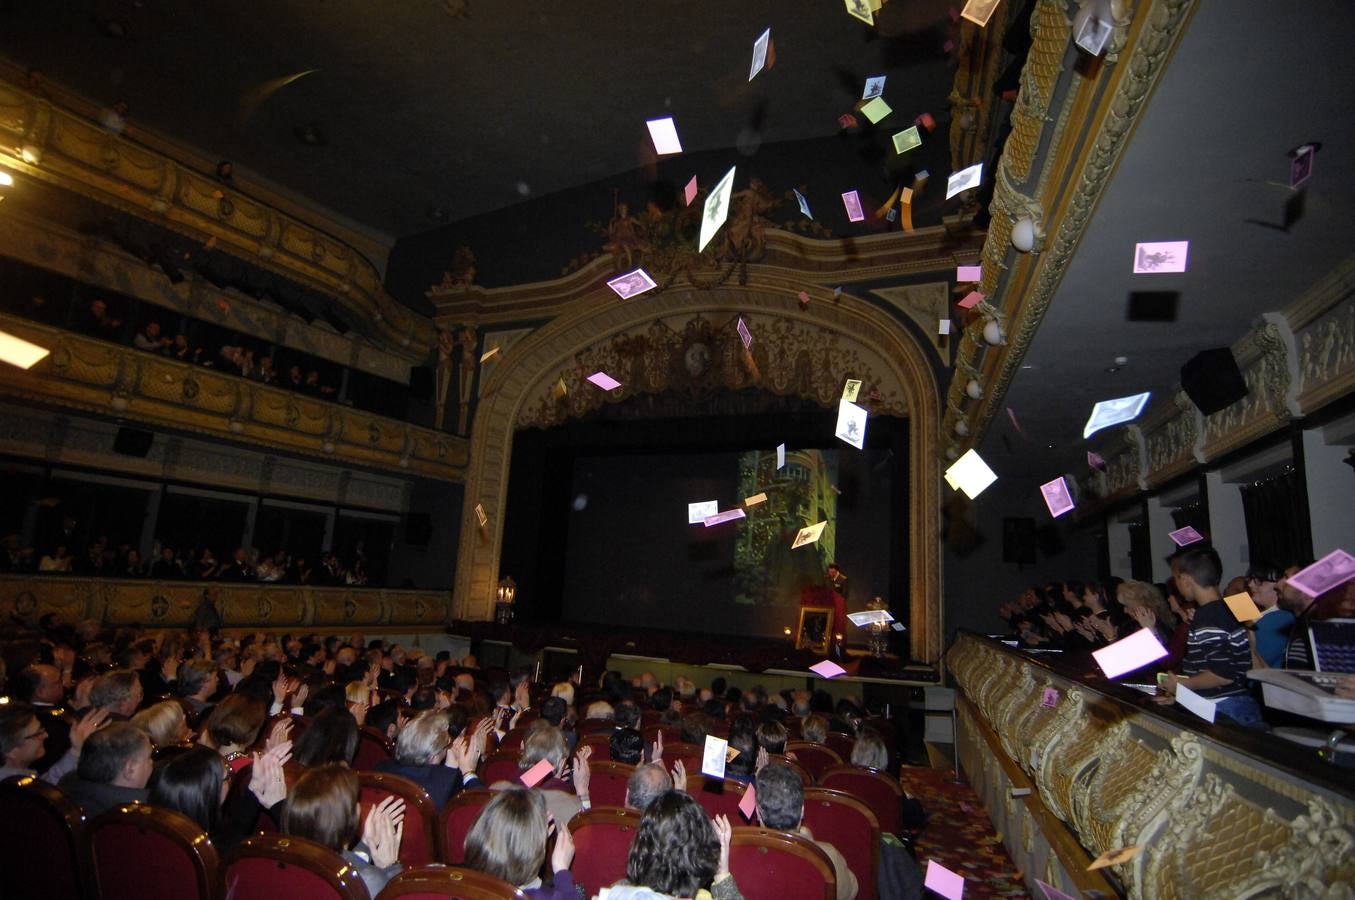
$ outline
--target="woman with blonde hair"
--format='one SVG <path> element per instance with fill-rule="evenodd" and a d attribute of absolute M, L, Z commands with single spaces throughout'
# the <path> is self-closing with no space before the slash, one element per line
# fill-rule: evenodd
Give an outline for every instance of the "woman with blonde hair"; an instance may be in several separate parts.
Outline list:
<path fill-rule="evenodd" d="M 185 714 L 180 703 L 173 700 L 165 700 L 157 703 L 136 713 L 131 720 L 131 724 L 142 730 L 149 736 L 155 751 L 159 752 L 175 746 L 186 745 L 192 733 L 187 723 Z"/>
<path fill-rule="evenodd" d="M 516 788 L 497 792 L 484 808 L 467 835 L 465 842 L 465 866 L 494 876 L 517 886 L 529 896 L 546 900 L 574 900 L 577 895 L 569 868 L 574 855 L 574 847 L 568 827 L 551 819 L 547 814 L 545 798 L 540 791 Z M 556 838 L 551 858 L 553 886 L 543 886 L 539 873 L 545 858 L 547 840 L 553 830 Z"/>
<path fill-rule="evenodd" d="M 308 771 L 297 780 L 288 795 L 282 825 L 284 833 L 316 842 L 338 853 L 358 872 L 372 897 L 376 897 L 391 879 L 401 871 L 398 855 L 403 832 L 404 801 L 393 795 L 372 807 L 360 829 L 360 781 L 357 774 L 342 764 L 330 764 Z"/>
<path fill-rule="evenodd" d="M 1116 598 L 1133 620 L 1142 628 L 1150 629 L 1164 646 L 1168 646 L 1171 642 L 1177 621 L 1167 601 L 1154 585 L 1140 581 L 1126 581 L 1119 584 L 1116 590 Z"/>

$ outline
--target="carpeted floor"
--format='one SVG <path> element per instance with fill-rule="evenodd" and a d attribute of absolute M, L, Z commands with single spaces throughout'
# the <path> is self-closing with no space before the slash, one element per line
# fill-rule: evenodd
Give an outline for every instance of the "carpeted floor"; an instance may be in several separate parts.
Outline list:
<path fill-rule="evenodd" d="M 931 817 L 917 844 L 917 859 L 924 872 L 928 859 L 933 859 L 965 878 L 964 897 L 1028 897 L 1021 875 L 1007 854 L 978 798 L 969 786 L 950 783 L 951 771 L 932 768 L 912 768 L 902 770 L 901 781 L 909 793 L 922 799 Z"/>

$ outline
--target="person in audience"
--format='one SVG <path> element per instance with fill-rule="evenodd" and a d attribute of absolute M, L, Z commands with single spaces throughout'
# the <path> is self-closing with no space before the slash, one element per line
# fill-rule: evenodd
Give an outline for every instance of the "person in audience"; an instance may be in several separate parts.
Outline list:
<path fill-rule="evenodd" d="M 784 725 L 779 722 L 767 721 L 758 724 L 755 733 L 758 746 L 773 755 L 784 754 L 789 735 Z"/>
<path fill-rule="evenodd" d="M 1252 624 L 1249 632 L 1252 644 L 1253 668 L 1279 668 L 1283 666 L 1285 650 L 1295 618 L 1294 614 L 1280 606 L 1278 584 L 1284 577 L 1283 572 L 1273 566 L 1253 564 L 1249 569 L 1244 582 L 1246 592 L 1261 611 L 1261 617 Z"/>
<path fill-rule="evenodd" d="M 115 340 L 123 322 L 109 314 L 107 301 L 101 298 L 95 298 L 90 302 L 85 320 L 80 330 L 89 335 L 111 340 Z"/>
<path fill-rule="evenodd" d="M 39 560 L 38 571 L 54 573 L 68 573 L 72 571 L 73 559 L 65 545 L 58 545 L 52 553 L 43 555 Z"/>
<path fill-rule="evenodd" d="M 133 338 L 133 343 L 136 348 L 143 351 L 158 354 L 167 352 L 172 345 L 172 340 L 162 335 L 160 323 L 150 319 Z"/>
<path fill-rule="evenodd" d="M 282 768 L 290 757 L 290 744 L 262 754 L 254 754 L 248 789 L 231 791 L 231 774 L 219 755 L 208 747 L 196 747 L 172 758 L 156 767 L 148 784 L 147 802 L 151 805 L 177 811 L 194 820 L 210 837 L 219 854 L 227 852 L 254 831 L 261 810 L 268 809 L 276 822 L 282 818 L 287 791 Z"/>
<path fill-rule="evenodd" d="M 351 765 L 357 750 L 359 738 L 358 733 L 359 726 L 354 716 L 347 709 L 331 708 L 323 711 L 315 716 L 311 724 L 296 743 L 294 749 L 295 760 L 301 766 L 312 768 L 334 763 Z"/>
<path fill-rule="evenodd" d="M 208 718 L 200 742 L 217 751 L 234 772 L 249 764 L 248 750 L 255 742 L 266 718 L 266 709 L 263 702 L 239 693 L 231 693 L 217 704 Z"/>
<path fill-rule="evenodd" d="M 220 679 L 217 664 L 210 659 L 192 659 L 179 667 L 175 686 L 176 692 L 192 710 L 196 722 L 212 708 L 211 698 L 218 692 Z"/>
<path fill-rule="evenodd" d="M 75 770 L 61 779 L 59 787 L 81 806 L 88 821 L 113 808 L 126 803 L 144 802 L 147 796 L 146 785 L 153 768 L 151 742 L 143 731 L 126 722 L 114 722 L 94 732 L 84 741 Z"/>
<path fill-rule="evenodd" d="M 756 780 L 756 803 L 759 820 L 767 828 L 796 833 L 814 842 L 828 857 L 832 863 L 836 879 L 837 900 L 854 900 L 859 890 L 858 882 L 840 851 L 829 842 L 819 840 L 803 825 L 804 793 L 800 778 L 786 766 L 772 764 L 760 768 Z"/>
<path fill-rule="evenodd" d="M 255 572 L 248 560 L 248 549 L 242 546 L 235 550 L 231 560 L 221 569 L 219 576 L 222 581 L 242 582 L 255 580 Z"/>
<path fill-rule="evenodd" d="M 21 670 L 15 678 L 11 689 L 12 699 L 28 702 L 46 733 L 45 751 L 32 765 L 35 770 L 44 771 L 57 762 L 70 748 L 72 723 L 64 707 L 65 695 L 65 675 L 57 666 L 45 663 L 34 663 Z M 66 674 L 70 674 L 70 668 L 66 668 Z"/>
<path fill-rule="evenodd" d="M 56 785 L 67 775 L 76 769 L 83 744 L 107 719 L 107 712 L 97 711 L 86 716 L 70 729 L 68 750 L 51 765 L 39 767 L 39 761 L 45 756 L 48 733 L 33 707 L 24 702 L 12 702 L 0 705 L 0 781 L 16 776 L 36 775 L 49 784 Z"/>
<path fill-rule="evenodd" d="M 1137 625 L 1152 631 L 1165 648 L 1170 645 L 1175 626 L 1175 618 L 1161 593 L 1154 585 L 1139 581 L 1124 581 L 1117 588 L 1117 598 L 1122 606 Z"/>
<path fill-rule="evenodd" d="M 409 779 L 425 789 L 439 811 L 466 786 L 474 787 L 478 784 L 475 769 L 487 729 L 477 731 L 475 735 L 464 735 L 449 743 L 449 718 L 446 712 L 429 710 L 419 714 L 400 730 L 396 741 L 395 758 L 378 762 L 377 771 L 391 773 Z M 479 737 L 479 746 L 474 745 L 473 737 Z"/>
<path fill-rule="evenodd" d="M 734 899 L 742 896 L 729 870 L 729 851 L 732 829 L 725 816 L 708 819 L 699 803 L 683 791 L 671 790 L 657 797 L 645 809 L 627 858 L 626 879 L 609 888 L 608 900 L 651 900 L 655 897 Z"/>
<path fill-rule="evenodd" d="M 169 546 L 162 545 L 159 558 L 152 563 L 149 570 L 149 576 L 154 579 L 180 579 L 184 577 L 184 571 L 177 558 L 174 549 Z"/>
<path fill-rule="evenodd" d="M 655 798 L 671 790 L 686 790 L 685 766 L 679 759 L 675 764 L 672 776 L 660 763 L 654 762 L 639 765 L 628 780 L 623 806 L 643 812 Z"/>
<path fill-rule="evenodd" d="M 612 761 L 629 765 L 637 765 L 643 761 L 644 747 L 644 739 L 641 732 L 631 728 L 614 729 L 609 739 L 610 757 Z"/>
<path fill-rule="evenodd" d="M 851 765 L 864 767 L 877 770 L 888 771 L 889 767 L 889 756 L 887 747 L 880 735 L 871 729 L 867 728 L 860 733 L 853 744 L 849 761 Z"/>
<path fill-rule="evenodd" d="M 161 751 L 186 744 L 192 734 L 187 722 L 182 706 L 175 700 L 162 701 L 136 713 L 130 720 L 133 725 L 144 731 L 151 740 L 154 751 Z"/>
<path fill-rule="evenodd" d="M 223 624 L 222 616 L 216 604 L 219 596 L 219 590 L 215 587 L 206 587 L 202 591 L 199 601 L 190 620 L 190 629 L 194 631 L 205 630 L 213 637 L 217 636 Z"/>
<path fill-rule="evenodd" d="M 823 716 L 815 713 L 803 717 L 801 724 L 801 735 L 803 740 L 822 745 L 826 743 L 828 728 L 828 720 Z"/>
<path fill-rule="evenodd" d="M 138 710 L 144 697 L 142 682 L 135 671 L 128 669 L 118 669 L 99 676 L 92 686 L 89 695 L 90 704 L 95 708 L 108 710 L 113 721 L 127 721 Z"/>
<path fill-rule="evenodd" d="M 328 764 L 307 772 L 298 779 L 288 794 L 282 825 L 284 833 L 312 840 L 340 854 L 361 877 L 371 897 L 376 897 L 391 879 L 403 869 L 397 858 L 403 834 L 404 802 L 393 795 L 370 808 L 365 821 L 360 820 L 361 809 L 359 803 L 360 783 L 358 775 L 343 765 Z"/>
<path fill-rule="evenodd" d="M 1174 702 L 1177 688 L 1183 685 L 1198 694 L 1215 702 L 1217 712 L 1248 728 L 1264 728 L 1259 708 L 1247 688 L 1246 673 L 1251 667 L 1251 643 L 1246 630 L 1222 601 L 1218 587 L 1223 570 L 1217 552 L 1209 547 L 1192 547 L 1177 558 L 1175 582 L 1178 590 L 1197 607 L 1191 623 L 1186 653 L 1179 672 L 1169 673 L 1160 682 L 1160 694 L 1154 698 L 1158 703 L 1169 704 Z"/>
<path fill-rule="evenodd" d="M 549 820 L 544 796 L 537 790 L 515 788 L 500 791 L 486 804 L 465 838 L 465 867 L 494 876 L 516 886 L 529 897 L 545 900 L 574 900 L 578 897 L 570 871 L 574 853 L 572 837 L 565 823 Z M 543 886 L 540 871 L 545 861 L 548 836 L 553 833 L 556 839 L 551 855 L 552 886 Z"/>
<path fill-rule="evenodd" d="M 531 769 L 543 760 L 548 760 L 553 768 L 553 772 L 536 786 L 545 796 L 548 810 L 557 822 L 567 822 L 577 813 L 589 805 L 588 787 L 589 777 L 588 761 L 592 752 L 590 746 L 581 747 L 575 759 L 572 780 L 565 780 L 570 759 L 564 737 L 558 728 L 544 723 L 525 737 L 518 761 L 519 768 L 524 772 Z M 493 791 L 515 787 L 513 782 L 501 781 L 489 786 Z"/>

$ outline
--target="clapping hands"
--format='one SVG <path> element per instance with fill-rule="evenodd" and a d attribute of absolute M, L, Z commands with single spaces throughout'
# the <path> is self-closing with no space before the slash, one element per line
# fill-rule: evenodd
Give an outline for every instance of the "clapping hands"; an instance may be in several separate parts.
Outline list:
<path fill-rule="evenodd" d="M 362 839 L 370 854 L 373 865 L 384 869 L 397 862 L 402 839 L 405 804 L 401 797 L 389 796 L 372 808 L 364 824 Z"/>

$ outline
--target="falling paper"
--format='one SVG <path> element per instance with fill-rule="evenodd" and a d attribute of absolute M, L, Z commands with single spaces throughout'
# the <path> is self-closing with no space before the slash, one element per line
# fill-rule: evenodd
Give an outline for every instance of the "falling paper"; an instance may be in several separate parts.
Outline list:
<path fill-rule="evenodd" d="M 1342 550 L 1338 549 L 1287 579 L 1288 584 L 1308 596 L 1314 598 L 1341 584 L 1355 576 L 1355 557 Z"/>
<path fill-rule="evenodd" d="M 852 190 L 841 195 L 846 210 L 850 221 L 855 222 L 863 221 L 865 217 L 859 195 L 856 190 Z"/>
<path fill-rule="evenodd" d="M 892 629 L 896 631 L 902 631 L 906 630 L 906 626 L 904 626 L 901 622 L 895 621 L 891 626 Z"/>
<path fill-rule="evenodd" d="M 600 371 L 587 376 L 587 380 L 603 390 L 611 391 L 621 386 L 621 383 L 604 372 Z"/>
<path fill-rule="evenodd" d="M 866 78 L 865 86 L 862 97 L 863 100 L 868 100 L 882 96 L 886 81 L 886 76 L 881 75 Z"/>
<path fill-rule="evenodd" d="M 776 468 L 779 470 L 785 466 L 786 458 L 786 445 L 783 443 L 776 448 Z"/>
<path fill-rule="evenodd" d="M 480 528 L 487 526 L 488 518 L 482 504 L 477 504 L 474 509 Z"/>
<path fill-rule="evenodd" d="M 1089 467 L 1099 471 L 1105 472 L 1107 468 L 1106 462 L 1103 457 L 1096 453 L 1089 451 L 1087 453 L 1087 463 Z"/>
<path fill-rule="evenodd" d="M 753 819 L 756 811 L 756 794 L 755 785 L 750 782 L 737 808 L 750 823 Z"/>
<path fill-rule="evenodd" d="M 900 155 L 921 145 L 922 141 L 917 126 L 914 125 L 893 135 L 892 140 L 896 154 Z"/>
<path fill-rule="evenodd" d="M 792 550 L 808 544 L 816 543 L 819 539 L 826 526 L 827 522 L 823 521 L 800 529 L 796 535 L 792 544 Z"/>
<path fill-rule="evenodd" d="M 766 65 L 770 35 L 770 28 L 768 28 L 754 41 L 753 54 L 748 80 L 751 81 Z"/>
<path fill-rule="evenodd" d="M 942 336 L 948 335 L 951 333 L 952 323 L 950 319 L 938 319 L 938 334 Z"/>
<path fill-rule="evenodd" d="M 1175 694 L 1177 703 L 1201 718 L 1211 723 L 1215 721 L 1217 710 L 1216 703 L 1204 697 L 1182 684 L 1177 683 Z"/>
<path fill-rule="evenodd" d="M 862 385 L 862 381 L 858 379 L 847 379 L 845 383 L 841 399 L 855 402 L 859 394 L 860 389 Z"/>
<path fill-rule="evenodd" d="M 801 309 L 806 309 L 810 302 L 810 297 L 807 292 L 802 290 L 798 295 L 798 303 Z"/>
<path fill-rule="evenodd" d="M 745 508 L 747 508 L 766 502 L 767 498 L 767 494 L 765 492 L 761 492 L 746 498 L 744 502 Z"/>
<path fill-rule="evenodd" d="M 738 507 L 703 518 L 704 524 L 707 528 L 727 522 L 745 518 L 745 511 Z"/>
<path fill-rule="evenodd" d="M 862 627 L 877 624 L 887 624 L 894 621 L 894 617 L 886 610 L 881 609 L 877 610 L 870 610 L 854 613 L 850 613 L 846 616 L 855 626 Z"/>
<path fill-rule="evenodd" d="M 1204 536 L 1191 526 L 1187 526 L 1171 532 L 1167 535 L 1178 547 L 1182 547 L 1205 540 Z"/>
<path fill-rule="evenodd" d="M 750 349 L 753 338 L 750 331 L 740 316 L 737 322 L 736 329 L 745 349 Z"/>
<path fill-rule="evenodd" d="M 974 449 L 970 449 L 952 464 L 946 471 L 946 477 L 948 482 L 962 491 L 972 500 L 997 480 L 997 476 Z"/>
<path fill-rule="evenodd" d="M 684 189 L 685 205 L 690 206 L 697 194 L 698 190 L 697 178 L 694 174 Z"/>
<path fill-rule="evenodd" d="M 49 355 L 50 350 L 5 332 L 0 331 L 0 359 L 7 363 L 23 369 L 28 369 Z"/>
<path fill-rule="evenodd" d="M 670 116 L 646 121 L 657 155 L 668 155 L 682 153 L 682 148 L 675 127 L 674 119 Z"/>
<path fill-rule="evenodd" d="M 1056 518 L 1073 509 L 1075 505 L 1073 501 L 1065 478 L 1062 476 L 1039 486 L 1044 501 L 1052 517 Z"/>
<path fill-rule="evenodd" d="M 631 271 L 606 282 L 607 286 L 613 290 L 621 299 L 626 299 L 656 288 L 657 284 L 648 273 L 641 268 Z"/>
<path fill-rule="evenodd" d="M 869 25 L 874 25 L 872 10 L 865 0 L 844 0 L 846 8 L 851 15 Z"/>
<path fill-rule="evenodd" d="M 1133 845 L 1133 846 L 1107 851 L 1090 864 L 1086 869 L 1090 871 L 1127 862 L 1137 855 L 1142 850 L 1142 845 Z"/>
<path fill-rule="evenodd" d="M 844 130 L 857 127 L 858 123 L 854 116 L 848 114 L 844 114 L 838 117 L 838 121 L 839 127 Z"/>
<path fill-rule="evenodd" d="M 968 0 L 961 12 L 962 17 L 976 24 L 980 27 L 984 27 L 998 5 L 999 0 Z"/>
<path fill-rule="evenodd" d="M 860 107 L 860 111 L 872 124 L 876 124 L 886 117 L 892 112 L 892 108 L 886 103 L 882 97 L 875 97 L 870 100 Z"/>
<path fill-rule="evenodd" d="M 959 266 L 956 270 L 956 280 L 960 283 L 977 282 L 982 280 L 982 265 L 979 266 Z"/>
<path fill-rule="evenodd" d="M 700 524 L 704 523 L 706 518 L 719 514 L 719 505 L 718 501 L 702 501 L 688 504 L 688 524 Z"/>
<path fill-rule="evenodd" d="M 1167 651 L 1161 644 L 1151 629 L 1143 628 L 1131 635 L 1092 653 L 1092 655 L 1107 677 L 1112 679 L 1145 666 L 1167 655 Z"/>
<path fill-rule="evenodd" d="M 964 877 L 946 868 L 934 859 L 929 859 L 927 866 L 924 883 L 924 887 L 933 891 L 950 900 L 961 900 L 964 890 Z"/>
<path fill-rule="evenodd" d="M 555 765 L 548 759 L 542 759 L 529 769 L 525 771 L 519 776 L 520 780 L 526 787 L 531 788 L 555 772 Z"/>
<path fill-rule="evenodd" d="M 1055 708 L 1058 703 L 1060 694 L 1058 690 L 1052 687 L 1044 687 L 1042 694 L 1041 708 Z"/>
<path fill-rule="evenodd" d="M 1296 189 L 1312 175 L 1315 151 L 1314 145 L 1306 144 L 1296 149 L 1291 162 L 1290 185 L 1291 189 Z"/>
<path fill-rule="evenodd" d="M 809 669 L 824 678 L 833 678 L 845 674 L 846 670 L 839 665 L 829 660 L 825 660 L 809 667 Z"/>
<path fill-rule="evenodd" d="M 731 167 L 715 186 L 705 203 L 698 247 L 698 252 L 702 252 L 711 239 L 727 219 L 732 188 L 736 167 Z"/>
<path fill-rule="evenodd" d="M 1084 426 L 1083 435 L 1084 439 L 1105 428 L 1134 420 L 1141 414 L 1151 395 L 1149 391 L 1140 394 L 1099 402 L 1094 405 L 1091 415 Z"/>
<path fill-rule="evenodd" d="M 482 365 L 500 353 L 501 348 L 496 346 L 483 353 L 480 359 Z"/>
<path fill-rule="evenodd" d="M 1010 794 L 1012 798 L 1019 798 L 1031 795 L 1032 789 L 1028 787 L 1015 787 L 1011 789 Z"/>
<path fill-rule="evenodd" d="M 801 213 L 812 220 L 813 216 L 808 205 L 807 200 L 803 194 L 796 189 L 792 188 L 793 192 L 797 200 Z"/>
<path fill-rule="evenodd" d="M 915 124 L 920 124 L 929 131 L 934 130 L 936 126 L 936 122 L 933 116 L 929 113 L 924 112 L 915 119 Z"/>
<path fill-rule="evenodd" d="M 701 770 L 703 774 L 716 778 L 724 779 L 727 759 L 728 741 L 713 735 L 707 735 L 704 743 Z"/>
<path fill-rule="evenodd" d="M 1240 622 L 1249 622 L 1261 618 L 1262 612 L 1247 592 L 1240 592 L 1223 598 L 1224 602 L 1232 612 L 1235 618 Z"/>
<path fill-rule="evenodd" d="M 841 399 L 839 403 L 838 417 L 835 432 L 837 438 L 859 449 L 863 449 L 864 440 L 866 431 L 867 410 L 846 399 Z"/>
<path fill-rule="evenodd" d="M 947 183 L 946 199 L 950 199 L 961 192 L 978 186 L 982 179 L 983 164 L 979 163 L 964 169 L 949 176 Z"/>
<path fill-rule="evenodd" d="M 1149 242 L 1136 244 L 1132 271 L 1136 274 L 1171 273 L 1185 273 L 1186 269 L 1189 241 L 1177 241 L 1175 242 Z"/>
<path fill-rule="evenodd" d="M 985 295 L 977 291 L 972 291 L 956 304 L 963 309 L 972 309 L 985 299 Z"/>
<path fill-rule="evenodd" d="M 568 393 L 567 387 L 563 377 L 560 377 L 553 388 L 553 393 L 557 399 L 564 399 Z"/>

